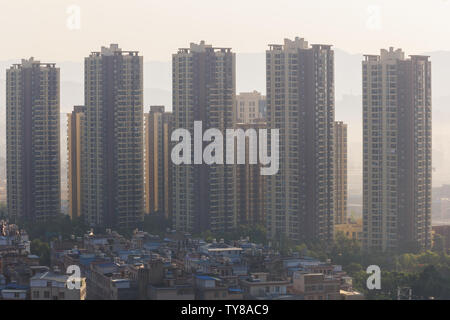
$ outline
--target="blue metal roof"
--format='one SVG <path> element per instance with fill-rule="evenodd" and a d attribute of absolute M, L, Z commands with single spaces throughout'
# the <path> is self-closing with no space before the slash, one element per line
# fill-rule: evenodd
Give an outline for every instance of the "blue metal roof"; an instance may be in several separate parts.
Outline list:
<path fill-rule="evenodd" d="M 6 289 L 21 290 L 28 290 L 29 288 L 29 286 L 25 285 L 21 285 L 14 283 L 9 283 L 9 284 L 2 286 L 0 286 L 0 290 Z"/>
<path fill-rule="evenodd" d="M 203 280 L 221 280 L 217 278 L 216 278 L 206 275 L 195 275 L 196 278 Z"/>

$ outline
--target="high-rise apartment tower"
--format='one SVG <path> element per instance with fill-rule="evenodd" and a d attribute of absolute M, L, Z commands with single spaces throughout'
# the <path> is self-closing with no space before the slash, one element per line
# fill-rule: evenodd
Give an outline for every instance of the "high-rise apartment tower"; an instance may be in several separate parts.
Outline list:
<path fill-rule="evenodd" d="M 173 77 L 173 119 L 174 129 L 183 128 L 194 134 L 194 121 L 201 121 L 203 132 L 209 128 L 217 128 L 225 137 L 225 129 L 233 127 L 235 100 L 235 55 L 230 48 L 217 48 L 207 44 L 203 41 L 199 44 L 191 43 L 190 48 L 182 48 L 172 57 Z M 236 167 L 232 165 L 218 164 L 195 164 L 193 155 L 191 165 L 180 164 L 173 167 L 173 225 L 176 230 L 189 232 L 210 230 L 214 232 L 231 230 L 236 227 L 236 208 L 235 191 Z M 210 142 L 203 142 L 202 149 L 206 146 Z M 192 139 L 192 150 L 194 150 L 194 139 Z"/>
<path fill-rule="evenodd" d="M 412 248 L 429 248 L 431 244 L 431 180 L 432 168 L 431 157 L 432 153 L 431 144 L 431 63 L 427 56 L 412 56 L 405 58 L 403 50 L 390 48 L 389 50 L 382 49 L 380 55 L 366 55 L 362 64 L 363 90 L 363 245 L 366 250 L 384 251 L 408 250 Z"/>
<path fill-rule="evenodd" d="M 284 236 L 294 241 L 317 240 L 330 241 L 333 237 L 334 202 L 333 198 L 334 174 L 333 132 L 334 114 L 334 53 L 330 45 L 309 45 L 303 38 L 296 38 L 292 41 L 286 38 L 283 45 L 269 45 L 270 49 L 266 51 L 267 113 L 266 120 L 269 129 L 279 129 L 280 139 L 279 157 L 281 166 L 278 174 L 267 177 L 266 222 L 269 236 L 278 239 Z"/>
<path fill-rule="evenodd" d="M 7 161 L 7 203 L 9 216 L 12 220 L 23 219 L 30 221 L 42 221 L 61 213 L 60 166 L 60 74 L 54 63 L 42 63 L 31 58 L 13 66 L 6 71 L 6 121 Z"/>
<path fill-rule="evenodd" d="M 144 202 L 143 149 L 143 59 L 136 51 L 122 51 L 117 44 L 111 44 L 110 47 L 102 47 L 100 52 L 92 52 L 89 57 L 85 57 L 85 104 L 82 171 L 82 211 L 88 224 L 92 226 L 100 226 L 126 228 L 133 228 L 143 220 Z"/>

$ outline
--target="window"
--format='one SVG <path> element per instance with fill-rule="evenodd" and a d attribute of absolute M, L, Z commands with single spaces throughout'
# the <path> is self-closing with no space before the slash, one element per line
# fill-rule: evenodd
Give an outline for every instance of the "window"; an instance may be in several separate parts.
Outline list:
<path fill-rule="evenodd" d="M 50 296 L 50 292 L 48 291 L 44 291 L 44 298 L 48 299 Z"/>
<path fill-rule="evenodd" d="M 39 299 L 39 291 L 33 291 L 33 298 L 38 299 Z"/>

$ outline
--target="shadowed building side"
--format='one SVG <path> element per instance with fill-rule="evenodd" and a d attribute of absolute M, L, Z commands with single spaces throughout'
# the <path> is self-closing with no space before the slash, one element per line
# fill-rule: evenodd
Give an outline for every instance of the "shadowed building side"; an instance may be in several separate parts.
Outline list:
<path fill-rule="evenodd" d="M 335 184 L 334 188 L 335 196 L 334 195 L 335 207 L 334 211 L 335 217 L 335 224 L 347 224 L 347 202 L 348 196 L 347 173 L 347 125 L 341 121 L 336 121 L 334 124 L 334 160 Z"/>
<path fill-rule="evenodd" d="M 256 134 L 259 139 L 254 139 L 256 141 L 251 141 L 251 137 L 245 136 L 245 164 L 236 164 L 237 170 L 237 178 L 236 189 L 238 208 L 238 220 L 240 224 L 256 225 L 257 224 L 265 224 L 264 210 L 266 190 L 265 185 L 266 176 L 261 174 L 261 169 L 262 165 L 258 162 L 255 164 L 250 164 L 250 145 L 252 142 L 256 151 L 258 148 L 258 142 L 261 137 L 259 137 L 259 129 L 266 129 L 266 124 L 263 120 L 256 121 L 253 123 L 240 123 L 236 124 L 236 129 L 242 129 L 245 133 L 248 130 L 255 130 Z"/>

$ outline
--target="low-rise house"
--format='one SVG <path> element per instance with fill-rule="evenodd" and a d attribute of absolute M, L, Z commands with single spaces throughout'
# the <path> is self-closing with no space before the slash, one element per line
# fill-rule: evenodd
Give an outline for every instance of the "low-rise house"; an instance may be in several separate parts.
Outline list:
<path fill-rule="evenodd" d="M 195 300 L 195 292 L 193 286 L 189 284 L 185 284 L 183 285 L 175 285 L 170 287 L 164 286 L 156 286 L 150 285 L 148 289 L 148 296 L 150 300 Z"/>
<path fill-rule="evenodd" d="M 5 283 L 5 279 L 1 274 L 0 276 L 0 299 L 3 300 L 25 300 L 29 299 L 29 286 L 27 285 L 20 285 L 16 283 L 11 283 L 7 284 Z"/>
<path fill-rule="evenodd" d="M 341 300 L 364 300 L 364 296 L 362 293 L 355 291 L 350 291 L 340 290 L 340 296 Z"/>
<path fill-rule="evenodd" d="M 229 246 L 231 245 L 225 244 L 222 239 L 220 243 L 218 243 L 214 242 L 209 244 L 204 245 L 200 247 L 199 248 L 199 253 L 202 254 L 212 257 L 224 257 L 228 258 L 232 261 L 234 261 L 240 259 L 241 253 L 243 249 L 239 247 Z"/>
<path fill-rule="evenodd" d="M 28 290 L 22 289 L 2 289 L 0 295 L 2 300 L 27 300 L 28 294 Z"/>
<path fill-rule="evenodd" d="M 248 277 L 240 280 L 240 285 L 243 289 L 244 297 L 247 299 L 272 299 L 278 296 L 283 296 L 287 294 L 287 288 L 290 284 L 289 280 L 279 279 L 272 277 L 267 273 L 253 273 Z"/>
<path fill-rule="evenodd" d="M 194 276 L 194 280 L 195 296 L 196 300 L 243 300 L 243 291 L 240 287 L 234 286 L 232 282 L 231 283 L 224 279 L 214 276 L 210 275 L 206 275 L 196 274 Z"/>
<path fill-rule="evenodd" d="M 90 272 L 88 275 L 88 286 L 89 300 L 134 300 L 139 298 L 137 283 L 131 279 L 126 271 L 126 266 L 111 262 L 101 262 L 99 263 L 92 263 L 90 266 Z"/>
<path fill-rule="evenodd" d="M 341 282 L 340 279 L 331 276 L 327 276 L 322 273 L 317 273 L 295 272 L 293 276 L 293 293 L 303 295 L 305 300 L 340 300 L 340 286 Z"/>
<path fill-rule="evenodd" d="M 39 273 L 32 277 L 30 281 L 30 292 L 31 300 L 85 300 L 86 296 L 86 279 L 81 277 L 77 279 L 69 279 L 69 275 L 57 274 L 50 272 L 46 272 L 44 273 Z"/>

